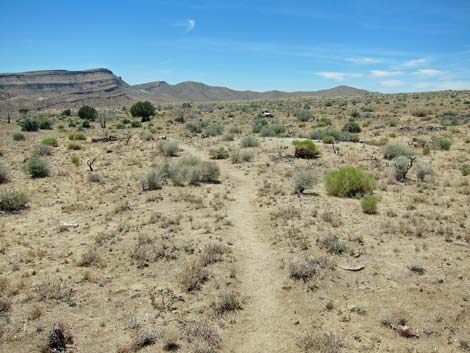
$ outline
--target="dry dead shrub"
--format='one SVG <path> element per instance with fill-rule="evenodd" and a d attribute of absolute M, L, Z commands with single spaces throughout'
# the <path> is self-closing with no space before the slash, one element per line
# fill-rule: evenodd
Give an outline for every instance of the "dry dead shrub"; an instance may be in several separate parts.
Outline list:
<path fill-rule="evenodd" d="M 53 300 L 62 301 L 60 300 L 68 301 L 72 298 L 73 290 L 67 287 L 62 281 L 58 280 L 47 279 L 40 283 L 35 286 L 35 290 L 40 300 Z"/>
<path fill-rule="evenodd" d="M 313 258 L 307 258 L 293 259 L 289 262 L 288 269 L 290 278 L 298 280 L 303 280 L 304 282 L 311 279 L 315 276 L 319 274 L 323 270 L 334 269 L 336 265 L 333 261 L 326 257 L 315 257 Z"/>
<path fill-rule="evenodd" d="M 217 352 L 220 347 L 222 343 L 222 340 L 219 329 L 206 320 L 196 320 L 188 323 L 185 327 L 185 334 L 187 338 L 191 344 L 191 352 L 198 353 L 204 353 Z"/>
<path fill-rule="evenodd" d="M 302 352 L 307 353 L 337 353 L 341 352 L 342 344 L 340 340 L 335 334 L 330 332 L 326 333 L 307 333 L 302 336 L 298 338 L 296 343 Z"/>
<path fill-rule="evenodd" d="M 222 261 L 223 259 L 223 255 L 229 250 L 225 245 L 218 243 L 214 242 L 205 246 L 202 253 L 200 257 L 200 263 L 204 266 L 218 262 Z"/>
<path fill-rule="evenodd" d="M 202 284 L 203 284 L 207 281 L 209 274 L 204 265 L 199 261 L 193 261 L 186 265 L 182 271 L 179 276 L 179 281 L 184 290 L 190 292 L 201 288 Z"/>
<path fill-rule="evenodd" d="M 240 300 L 240 294 L 233 292 L 226 292 L 220 294 L 218 298 L 213 304 L 214 310 L 217 315 L 221 316 L 228 312 L 236 311 L 238 310 L 242 310 L 243 308 L 242 302 Z"/>

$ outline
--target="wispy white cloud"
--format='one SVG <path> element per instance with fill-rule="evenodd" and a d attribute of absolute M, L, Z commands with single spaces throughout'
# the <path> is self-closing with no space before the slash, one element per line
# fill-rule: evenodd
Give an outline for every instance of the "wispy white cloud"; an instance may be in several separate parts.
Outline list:
<path fill-rule="evenodd" d="M 315 74 L 326 79 L 334 80 L 339 81 L 343 81 L 347 79 L 354 78 L 362 77 L 362 74 L 356 73 L 333 72 L 317 72 Z"/>
<path fill-rule="evenodd" d="M 399 87 L 405 85 L 405 82 L 400 80 L 383 80 L 385 81 L 380 81 L 379 84 L 384 87 Z"/>
<path fill-rule="evenodd" d="M 417 71 L 416 72 L 415 74 L 426 77 L 430 77 L 439 76 L 444 74 L 447 72 L 443 71 L 434 69 L 421 69 Z"/>
<path fill-rule="evenodd" d="M 401 71 L 394 71 L 376 70 L 371 70 L 370 73 L 372 77 L 382 78 L 387 77 L 397 76 L 405 74 Z"/>
<path fill-rule="evenodd" d="M 185 31 L 188 32 L 192 31 L 196 26 L 196 21 L 193 19 L 186 19 L 185 21 L 177 22 L 174 26 L 186 28 L 185 29 Z"/>
<path fill-rule="evenodd" d="M 470 81 L 464 80 L 455 80 L 453 81 L 447 81 L 431 82 L 427 81 L 421 82 L 416 82 L 414 85 L 415 89 L 420 90 L 429 90 L 433 91 L 440 90 L 470 90 Z"/>
<path fill-rule="evenodd" d="M 408 68 L 412 68 L 421 66 L 429 62 L 429 58 L 421 58 L 417 59 L 411 60 L 404 62 L 402 66 Z"/>
<path fill-rule="evenodd" d="M 345 59 L 347 62 L 351 62 L 357 64 L 365 64 L 363 65 L 369 64 L 373 64 L 380 63 L 381 61 L 380 59 L 368 57 L 358 57 L 354 58 L 349 58 Z"/>

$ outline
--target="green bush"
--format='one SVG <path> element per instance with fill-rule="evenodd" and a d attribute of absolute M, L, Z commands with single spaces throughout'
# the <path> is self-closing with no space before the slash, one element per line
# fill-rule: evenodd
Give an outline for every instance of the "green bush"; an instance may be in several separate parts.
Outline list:
<path fill-rule="evenodd" d="M 27 119 L 22 119 L 17 122 L 17 123 L 21 128 L 22 131 L 32 132 L 34 131 L 38 131 L 40 128 L 38 120 L 30 118 L 25 118 Z"/>
<path fill-rule="evenodd" d="M 324 136 L 332 136 L 334 137 L 336 141 L 340 141 L 345 142 L 351 141 L 352 137 L 351 133 L 347 131 L 341 131 L 337 129 L 331 128 L 326 128 L 324 129 L 316 130 L 311 133 L 310 135 L 310 139 L 317 140 L 322 140 Z"/>
<path fill-rule="evenodd" d="M 284 135 L 286 131 L 286 129 L 283 125 L 277 124 L 269 124 L 264 126 L 263 126 L 259 132 L 260 135 L 264 137 L 278 137 Z"/>
<path fill-rule="evenodd" d="M 241 163 L 244 162 L 249 162 L 253 160 L 254 156 L 253 152 L 248 150 L 244 151 L 240 151 L 239 149 L 234 149 L 236 150 L 231 151 L 230 156 L 231 162 L 235 164 Z"/>
<path fill-rule="evenodd" d="M 156 109 L 154 105 L 150 102 L 149 101 L 145 101 L 145 102 L 140 101 L 131 106 L 130 111 L 131 115 L 134 117 L 140 117 L 142 121 L 142 122 L 149 121 L 150 121 L 150 117 L 152 117 L 155 113 Z"/>
<path fill-rule="evenodd" d="M 84 106 L 82 106 L 78 111 L 78 115 L 81 119 L 85 119 L 91 121 L 95 121 L 98 116 L 98 113 L 96 109 L 90 106 L 86 105 Z"/>
<path fill-rule="evenodd" d="M 144 130 L 141 134 L 141 138 L 145 141 L 150 141 L 154 139 L 152 132 L 151 132 L 148 130 Z"/>
<path fill-rule="evenodd" d="M 446 138 L 439 138 L 437 142 L 438 142 L 438 145 L 441 150 L 450 150 L 450 148 L 452 144 L 450 140 Z"/>
<path fill-rule="evenodd" d="M 460 167 L 460 170 L 463 176 L 465 176 L 470 175 L 470 165 L 464 165 Z"/>
<path fill-rule="evenodd" d="M 322 142 L 325 144 L 333 144 L 335 143 L 335 139 L 334 136 L 329 135 L 322 137 Z"/>
<path fill-rule="evenodd" d="M 80 166 L 80 160 L 78 155 L 74 154 L 71 157 L 71 161 L 76 167 Z"/>
<path fill-rule="evenodd" d="M 246 136 L 242 138 L 240 142 L 242 148 L 246 148 L 255 147 L 259 146 L 259 141 L 256 137 L 252 136 Z"/>
<path fill-rule="evenodd" d="M 308 159 L 313 159 L 318 157 L 320 153 L 318 149 L 316 144 L 312 141 L 310 140 L 305 140 L 301 141 L 299 140 L 295 140 L 294 139 L 293 144 L 295 147 L 295 157 L 297 158 Z"/>
<path fill-rule="evenodd" d="M 178 155 L 179 149 L 178 143 L 175 141 L 169 141 L 161 140 L 159 144 L 159 149 L 162 154 L 166 156 L 172 157 L 176 157 Z"/>
<path fill-rule="evenodd" d="M 90 121 L 85 119 L 85 120 L 82 121 L 81 126 L 81 127 L 87 129 L 85 128 L 90 128 L 91 126 L 91 125 Z"/>
<path fill-rule="evenodd" d="M 369 214 L 376 214 L 377 212 L 377 207 L 378 199 L 376 196 L 370 195 L 365 195 L 361 200 L 361 207 L 364 213 Z"/>
<path fill-rule="evenodd" d="M 208 126 L 208 122 L 206 121 L 201 121 L 199 122 L 194 122 L 196 123 L 190 122 L 189 122 L 185 124 L 185 128 L 192 134 L 199 134 L 203 132 L 203 128 L 204 129 Z"/>
<path fill-rule="evenodd" d="M 13 133 L 12 137 L 14 141 L 21 141 L 25 140 L 25 138 L 24 134 L 23 134 L 19 132 L 14 132 L 16 133 Z"/>
<path fill-rule="evenodd" d="M 142 125 L 141 121 L 137 120 L 132 120 L 130 125 L 131 125 L 132 128 L 140 128 Z"/>
<path fill-rule="evenodd" d="M 342 131 L 344 131 L 352 133 L 360 133 L 361 131 L 361 129 L 359 125 L 354 121 L 349 120 L 344 126 L 343 125 Z"/>
<path fill-rule="evenodd" d="M 0 185 L 9 181 L 9 169 L 5 163 L 1 161 L 0 162 Z"/>
<path fill-rule="evenodd" d="M 312 120 L 313 118 L 314 117 L 312 112 L 308 110 L 301 110 L 303 111 L 298 111 L 294 114 L 298 121 L 305 122 Z"/>
<path fill-rule="evenodd" d="M 81 149 L 81 145 L 77 144 L 79 143 L 73 142 L 69 142 L 67 146 L 67 149 L 70 150 L 79 150 Z"/>
<path fill-rule="evenodd" d="M 0 193 L 0 210 L 4 212 L 17 212 L 25 208 L 29 200 L 27 194 L 23 192 L 13 191 L 8 191 Z"/>
<path fill-rule="evenodd" d="M 52 130 L 53 128 L 53 122 L 49 119 L 45 117 L 40 117 L 39 119 L 38 117 L 39 128 L 42 130 Z"/>
<path fill-rule="evenodd" d="M 220 148 L 211 149 L 209 152 L 210 158 L 218 160 L 225 159 L 229 158 L 229 153 L 227 149 L 223 147 L 218 147 Z"/>
<path fill-rule="evenodd" d="M 255 133 L 259 133 L 263 127 L 263 126 L 268 125 L 268 121 L 265 119 L 261 117 L 257 117 L 253 120 L 252 125 L 252 132 Z"/>
<path fill-rule="evenodd" d="M 242 129 L 239 127 L 231 127 L 228 132 L 231 134 L 235 135 L 236 134 L 240 134 L 242 133 Z"/>
<path fill-rule="evenodd" d="M 320 127 L 331 126 L 332 124 L 332 120 L 328 118 L 324 117 L 323 117 L 321 118 L 320 119 L 318 124 Z"/>
<path fill-rule="evenodd" d="M 62 116 L 67 117 L 71 115 L 71 110 L 69 109 L 65 109 L 61 114 Z"/>
<path fill-rule="evenodd" d="M 212 137 L 222 135 L 224 131 L 224 126 L 220 124 L 212 123 L 206 129 L 206 135 Z"/>
<path fill-rule="evenodd" d="M 410 148 L 411 147 L 401 145 L 397 143 L 391 142 L 390 142 L 385 145 L 383 154 L 385 159 L 391 160 L 399 156 L 402 156 L 411 157 L 415 155 L 415 153 L 414 149 Z"/>
<path fill-rule="evenodd" d="M 33 178 L 42 178 L 46 177 L 50 175 L 50 171 L 49 166 L 47 162 L 36 157 L 31 157 L 25 164 L 25 170 L 27 174 L 28 174 Z"/>
<path fill-rule="evenodd" d="M 53 147 L 58 147 L 58 142 L 56 138 L 50 137 L 46 137 L 41 140 L 41 144 Z"/>
<path fill-rule="evenodd" d="M 327 174 L 325 181 L 326 189 L 329 195 L 341 197 L 356 197 L 371 193 L 376 187 L 376 182 L 374 178 L 365 171 L 359 168 L 351 167 L 343 167 Z"/>
<path fill-rule="evenodd" d="M 68 136 L 68 139 L 72 141 L 82 140 L 86 140 L 86 137 L 84 133 L 80 132 L 77 131 L 77 132 L 70 133 Z"/>

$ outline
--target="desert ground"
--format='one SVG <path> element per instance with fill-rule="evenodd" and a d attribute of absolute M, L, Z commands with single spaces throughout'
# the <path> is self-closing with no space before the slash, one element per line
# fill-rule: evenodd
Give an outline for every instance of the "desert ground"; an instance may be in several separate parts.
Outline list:
<path fill-rule="evenodd" d="M 142 123 L 125 109 L 112 109 L 87 125 L 72 111 L 70 117 L 60 111 L 30 112 L 22 120 L 44 118 L 52 125 L 33 132 L 23 131 L 16 120 L 0 123 L 0 352 L 57 352 L 66 347 L 66 352 L 155 352 L 170 351 L 199 353 L 316 352 L 470 352 L 470 91 L 447 91 L 434 93 L 297 98 L 244 102 L 159 105 L 151 121 Z M 353 195 L 339 195 L 327 188 L 327 175 L 343 167 L 360 168 L 375 186 Z M 313 158 L 296 158 L 294 141 L 314 140 L 316 150 Z M 397 162 L 401 155 L 410 166 L 400 178 Z M 262 110 L 270 110 L 275 117 L 258 117 Z M 99 123 L 104 115 L 107 127 Z M 40 169 L 48 175 L 33 174 Z M 366 197 L 373 199 L 369 208 Z"/>

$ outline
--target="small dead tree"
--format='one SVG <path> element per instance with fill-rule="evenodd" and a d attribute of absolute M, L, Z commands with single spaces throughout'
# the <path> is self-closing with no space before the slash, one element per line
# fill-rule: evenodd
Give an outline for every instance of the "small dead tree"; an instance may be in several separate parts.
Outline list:
<path fill-rule="evenodd" d="M 124 138 L 126 142 L 126 145 L 128 145 L 130 141 L 131 137 L 132 139 L 132 133 L 131 135 L 130 131 L 127 131 Z"/>
<path fill-rule="evenodd" d="M 94 157 L 94 158 L 87 160 L 87 162 L 86 162 L 90 171 L 93 171 L 93 165 L 95 162 L 97 158 L 98 157 Z"/>

